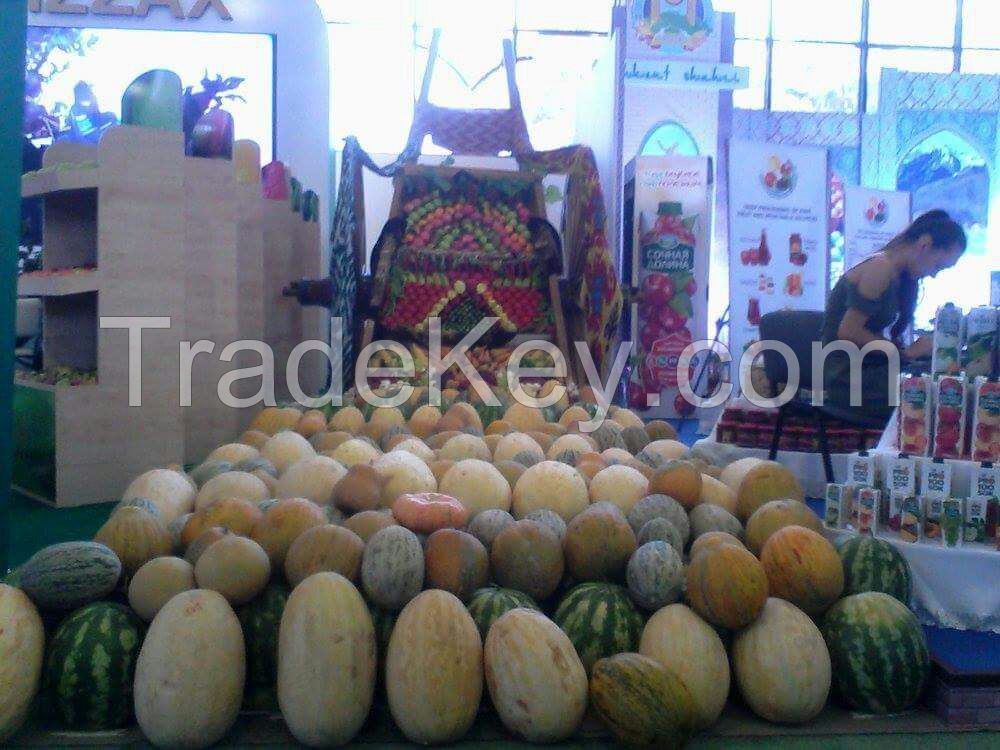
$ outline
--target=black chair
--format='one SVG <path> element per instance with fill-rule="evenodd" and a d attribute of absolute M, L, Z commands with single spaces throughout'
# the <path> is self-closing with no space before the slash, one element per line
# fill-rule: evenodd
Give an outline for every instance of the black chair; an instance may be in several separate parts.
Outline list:
<path fill-rule="evenodd" d="M 816 388 L 822 389 L 822 382 L 814 383 L 812 379 L 813 355 L 813 344 L 822 340 L 824 313 L 820 311 L 784 310 L 766 314 L 761 319 L 759 328 L 761 341 L 778 341 L 788 346 L 797 358 L 800 371 L 799 390 L 791 400 L 779 408 L 770 450 L 769 459 L 776 460 L 785 420 L 792 415 L 814 420 L 817 426 L 820 447 L 827 483 L 835 482 L 829 448 L 827 425 L 832 420 L 866 428 L 880 428 L 885 426 L 880 420 L 869 420 L 829 405 L 818 407 L 812 404 L 813 393 Z M 776 388 L 788 382 L 788 372 L 785 358 L 778 352 L 766 349 L 763 355 L 765 372 L 772 386 Z"/>

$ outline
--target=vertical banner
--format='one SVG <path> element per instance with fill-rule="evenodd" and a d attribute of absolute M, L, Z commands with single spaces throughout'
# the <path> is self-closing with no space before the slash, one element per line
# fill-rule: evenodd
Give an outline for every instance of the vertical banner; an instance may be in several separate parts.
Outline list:
<path fill-rule="evenodd" d="M 760 337 L 758 328 L 762 315 L 782 309 L 824 310 L 829 272 L 828 218 L 830 213 L 827 151 L 821 148 L 731 140 L 729 158 L 729 252 L 731 323 L 729 348 L 734 361 L 733 370 L 745 350 Z"/>
<path fill-rule="evenodd" d="M 880 250 L 898 234 L 907 228 L 911 220 L 911 196 L 909 192 L 887 191 L 846 185 L 844 210 L 845 272 Z"/>
<path fill-rule="evenodd" d="M 632 218 L 632 287 L 638 290 L 632 316 L 633 335 L 636 351 L 629 393 L 630 404 L 651 416 L 671 418 L 690 414 L 693 408 L 679 396 L 677 366 L 680 355 L 690 342 L 705 339 L 707 332 L 707 286 L 712 220 L 711 159 L 670 155 L 638 157 L 628 166 L 627 179 L 634 182 L 634 210 Z M 692 362 L 692 378 L 702 366 L 702 356 Z"/>

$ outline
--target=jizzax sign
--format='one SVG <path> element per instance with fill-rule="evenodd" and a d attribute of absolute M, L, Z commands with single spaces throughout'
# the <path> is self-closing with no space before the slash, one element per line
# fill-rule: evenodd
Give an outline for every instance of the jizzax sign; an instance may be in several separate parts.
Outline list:
<path fill-rule="evenodd" d="M 223 0 L 141 0 L 129 2 L 129 0 L 89 0 L 89 2 L 76 2 L 72 0 L 29 0 L 29 12 L 80 16 L 86 15 L 146 18 L 153 10 L 160 9 L 170 13 L 176 19 L 201 19 L 211 10 L 219 19 L 229 21 L 234 19 Z"/>

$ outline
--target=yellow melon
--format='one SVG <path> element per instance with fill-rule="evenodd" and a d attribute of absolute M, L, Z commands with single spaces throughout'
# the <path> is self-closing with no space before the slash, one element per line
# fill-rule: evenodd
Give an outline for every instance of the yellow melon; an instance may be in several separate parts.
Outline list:
<path fill-rule="evenodd" d="M 737 515 L 737 509 L 738 505 L 735 493 L 718 479 L 707 474 L 702 474 L 702 487 L 701 502 L 707 504 L 717 505 L 723 508 L 733 515 Z"/>
<path fill-rule="evenodd" d="M 590 415 L 584 408 L 576 405 L 569 407 L 561 416 L 558 423 L 566 427 L 575 422 L 586 422 L 590 420 Z"/>
<path fill-rule="evenodd" d="M 440 483 L 440 492 L 458 499 L 466 509 L 470 519 L 484 510 L 496 509 L 510 511 L 512 491 L 509 484 L 499 470 L 490 463 L 476 459 L 466 459 L 457 462 L 447 471 Z"/>
<path fill-rule="evenodd" d="M 433 434 L 438 423 L 442 417 L 442 413 L 438 407 L 430 405 L 425 405 L 417 408 L 411 416 L 408 424 L 410 429 L 413 434 L 422 439 L 426 439 Z"/>
<path fill-rule="evenodd" d="M 254 541 L 237 535 L 229 535 L 220 539 L 208 547 L 198 560 L 195 569 L 195 579 L 199 588 L 215 591 L 220 594 L 234 607 L 249 602 L 264 590 L 270 578 L 271 566 L 268 556 L 262 547 Z"/>
<path fill-rule="evenodd" d="M 316 456 L 302 459 L 291 465 L 280 478 L 277 483 L 277 498 L 292 498 L 301 497 L 323 506 L 332 504 L 335 488 L 347 473 L 347 469 L 335 460 L 324 456 Z"/>
<path fill-rule="evenodd" d="M 139 476 L 130 484 L 123 494 L 122 501 L 137 499 L 147 499 L 155 505 L 163 522 L 169 524 L 193 510 L 197 492 L 185 475 L 180 472 L 166 469 L 154 469 Z"/>
<path fill-rule="evenodd" d="M 427 464 L 414 455 L 404 451 L 397 451 L 380 456 L 373 462 L 373 466 L 378 472 L 383 482 L 382 489 L 382 507 L 391 507 L 393 503 L 401 494 L 408 493 L 437 492 L 437 481 Z"/>
<path fill-rule="evenodd" d="M 493 461 L 497 462 L 514 459 L 518 454 L 526 452 L 536 457 L 538 462 L 545 459 L 545 454 L 537 441 L 527 434 L 522 432 L 512 432 L 501 437 L 493 456 Z"/>
<path fill-rule="evenodd" d="M 370 464 L 383 454 L 379 449 L 366 440 L 358 438 L 352 438 L 342 443 L 330 453 L 332 457 L 348 469 L 358 464 Z"/>
<path fill-rule="evenodd" d="M 272 436 L 280 432 L 294 429 L 301 417 L 301 412 L 295 408 L 286 409 L 274 407 L 268 407 L 259 412 L 251 423 L 249 429 L 259 431 Z"/>
<path fill-rule="evenodd" d="M 574 468 L 560 462 L 544 461 L 525 470 L 517 481 L 514 491 L 512 504 L 515 517 L 521 519 L 533 511 L 543 509 L 552 510 L 563 518 L 567 523 L 589 505 L 589 499 L 587 487 L 582 475 Z"/>
<path fill-rule="evenodd" d="M 280 475 L 291 465 L 301 459 L 316 456 L 316 451 L 307 439 L 295 432 L 286 431 L 277 434 L 269 440 L 261 451 L 261 456 L 271 461 Z"/>
<path fill-rule="evenodd" d="M 606 501 L 616 504 L 626 515 L 638 501 L 650 494 L 649 482 L 643 474 L 633 468 L 622 465 L 613 465 L 599 471 L 592 479 L 589 486 L 589 496 L 592 503 Z"/>
<path fill-rule="evenodd" d="M 527 432 L 538 429 L 545 424 L 545 419 L 541 410 L 534 408 L 515 402 L 506 411 L 504 417 L 504 421 L 508 422 L 516 429 L 522 432 Z"/>
<path fill-rule="evenodd" d="M 406 427 L 406 420 L 400 409 L 394 408 L 378 408 L 374 409 L 369 420 L 370 425 L 382 427 L 383 431 L 388 428 L 393 426 Z"/>
<path fill-rule="evenodd" d="M 160 609 L 175 595 L 196 588 L 194 566 L 181 558 L 164 556 L 152 559 L 139 568 L 128 587 L 128 597 L 129 605 L 144 622 L 151 622 Z"/>
<path fill-rule="evenodd" d="M 735 493 L 737 500 L 737 516 L 744 522 L 761 506 L 772 500 L 785 499 L 804 501 L 804 491 L 797 477 L 788 469 L 779 463 L 755 458 L 745 458 L 732 463 L 722 471 L 721 480 Z"/>
<path fill-rule="evenodd" d="M 309 438 L 318 433 L 326 431 L 327 425 L 327 420 L 324 413 L 318 410 L 311 410 L 304 413 L 296 425 L 295 431 L 307 438 Z"/>
<path fill-rule="evenodd" d="M 334 414 L 329 421 L 328 426 L 328 431 L 343 431 L 353 435 L 359 434 L 365 423 L 365 419 L 361 410 L 354 406 L 345 406 Z"/>
<path fill-rule="evenodd" d="M 472 458 L 487 461 L 491 460 L 491 452 L 483 439 L 475 435 L 461 434 L 453 437 L 444 444 L 438 453 L 439 459 L 459 461 Z"/>
<path fill-rule="evenodd" d="M 669 439 L 663 439 L 650 442 L 643 450 L 659 457 L 664 461 L 684 459 L 689 456 L 689 449 L 682 443 L 678 441 Z"/>
<path fill-rule="evenodd" d="M 393 451 L 401 450 L 406 451 L 416 456 L 426 462 L 432 462 L 435 458 L 435 452 L 426 445 L 420 438 L 409 436 L 399 436 L 403 438 L 390 449 Z"/>
<path fill-rule="evenodd" d="M 240 443 L 230 443 L 219 447 L 214 450 L 206 457 L 205 462 L 225 461 L 234 465 L 248 459 L 256 458 L 259 454 L 259 450 L 252 446 Z"/>
<path fill-rule="evenodd" d="M 591 439 L 583 435 L 577 434 L 566 434 L 556 438 L 546 453 L 546 457 L 550 460 L 555 460 L 557 456 L 566 451 L 575 451 L 582 454 L 595 451 L 596 446 Z"/>
<path fill-rule="evenodd" d="M 622 408 L 615 411 L 611 418 L 623 428 L 636 427 L 644 429 L 644 422 L 639 416 L 629 409 Z"/>
<path fill-rule="evenodd" d="M 747 521 L 745 534 L 747 547 L 755 554 L 759 556 L 768 538 L 777 531 L 787 526 L 801 526 L 821 534 L 822 528 L 819 518 L 805 503 L 795 500 L 773 500 L 763 505 L 754 512 Z"/>
<path fill-rule="evenodd" d="M 324 453 L 333 451 L 352 437 L 349 433 L 342 431 L 334 432 L 321 432 L 317 433 L 310 438 L 310 443 L 318 453 Z"/>
<path fill-rule="evenodd" d="M 212 478 L 200 490 L 195 501 L 195 511 L 205 510 L 219 500 L 229 498 L 237 498 L 257 502 L 267 499 L 271 496 L 267 486 L 258 476 L 245 472 L 229 471 Z"/>
<path fill-rule="evenodd" d="M 703 483 L 702 476 L 691 463 L 683 461 L 673 461 L 654 472 L 650 482 L 650 492 L 656 494 L 663 494 L 672 497 L 680 503 L 688 512 L 702 501 Z"/>
<path fill-rule="evenodd" d="M 259 430 L 248 430 L 239 437 L 238 442 L 254 447 L 259 451 L 270 437 L 271 436 Z"/>

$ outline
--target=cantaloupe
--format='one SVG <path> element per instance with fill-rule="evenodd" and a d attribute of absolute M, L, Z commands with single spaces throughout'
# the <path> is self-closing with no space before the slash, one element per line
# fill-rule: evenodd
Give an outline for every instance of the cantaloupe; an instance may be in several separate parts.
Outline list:
<path fill-rule="evenodd" d="M 801 526 L 822 534 L 822 527 L 818 516 L 804 503 L 794 500 L 774 500 L 763 505 L 754 512 L 747 521 L 745 534 L 746 544 L 750 551 L 759 556 L 768 538 L 775 532 L 787 526 Z"/>
<path fill-rule="evenodd" d="M 729 544 L 740 547 L 744 546 L 743 542 L 735 536 L 727 532 L 721 531 L 710 531 L 699 536 L 691 545 L 689 552 L 690 559 L 693 559 L 699 552 L 712 547 L 725 544 Z"/>
<path fill-rule="evenodd" d="M 364 547 L 364 542 L 356 533 L 346 528 L 329 524 L 310 528 L 297 537 L 286 554 L 284 569 L 289 584 L 294 588 L 311 575 L 322 572 L 331 572 L 339 574 L 355 584 L 358 580 Z"/>
<path fill-rule="evenodd" d="M 359 464 L 371 464 L 383 453 L 369 441 L 358 438 L 352 438 L 342 443 L 329 454 L 347 469 Z"/>
<path fill-rule="evenodd" d="M 293 591 L 285 607 L 278 636 L 277 693 L 282 715 L 297 740 L 311 747 L 329 747 L 343 745 L 354 737 L 367 719 L 372 703 L 376 679 L 376 641 L 374 625 L 366 604 L 357 590 L 347 579 L 335 573 L 320 573 L 309 578 Z"/>
<path fill-rule="evenodd" d="M 515 518 L 522 518 L 531 512 L 540 509 L 552 510 L 561 516 L 567 523 L 590 504 L 588 489 L 583 477 L 576 469 L 560 462 L 544 461 L 525 470 L 518 480 L 514 489 L 512 506 Z"/>
<path fill-rule="evenodd" d="M 452 593 L 463 602 L 468 602 L 476 591 L 487 585 L 489 578 L 489 554 L 485 546 L 474 536 L 461 530 L 444 528 L 434 532 L 429 536 L 425 545 L 425 587 L 429 589 L 440 589 Z"/>
<path fill-rule="evenodd" d="M 199 511 L 207 508 L 219 500 L 226 498 L 237 498 L 257 502 L 271 497 L 267 486 L 258 476 L 245 472 L 229 471 L 212 478 L 200 489 L 195 501 L 195 510 Z"/>
<path fill-rule="evenodd" d="M 788 469 L 779 463 L 755 458 L 744 458 L 730 464 L 722 471 L 721 481 L 733 491 L 737 498 L 737 516 L 745 522 L 757 509 L 771 500 L 786 499 L 804 501 L 804 491 L 797 477 Z"/>
<path fill-rule="evenodd" d="M 221 446 L 212 451 L 205 459 L 206 462 L 217 461 L 225 461 L 235 464 L 245 460 L 257 457 L 259 454 L 259 450 L 249 445 L 238 443 L 229 443 Z"/>
<path fill-rule="evenodd" d="M 654 470 L 650 483 L 650 493 L 666 495 L 675 499 L 689 512 L 702 501 L 703 487 L 702 475 L 692 464 L 686 461 L 670 461 L 661 468 Z"/>
<path fill-rule="evenodd" d="M 186 547 L 196 540 L 205 531 L 214 527 L 223 527 L 239 535 L 249 536 L 256 523 L 263 517 L 263 513 L 256 503 L 242 498 L 230 498 L 226 497 L 216 502 L 203 510 L 195 512 L 185 525 L 181 535 L 181 545 Z"/>
<path fill-rule="evenodd" d="M 440 484 L 440 492 L 457 498 L 465 507 L 471 519 L 484 510 L 495 509 L 510 511 L 512 491 L 507 481 L 500 472 L 490 463 L 476 459 L 466 459 L 457 462 L 446 473 Z"/>
<path fill-rule="evenodd" d="M 490 551 L 491 567 L 495 581 L 505 588 L 509 588 L 524 592 L 537 601 L 544 600 L 554 592 L 562 579 L 565 567 L 565 562 L 562 543 L 551 529 L 537 521 L 521 520 L 502 529 L 493 541 Z"/>
<path fill-rule="evenodd" d="M 692 539 L 696 539 L 706 533 L 720 531 L 728 533 L 738 538 L 743 538 L 743 528 L 738 519 L 723 508 L 719 506 L 708 504 L 702 504 L 694 508 L 689 515 Z"/>
<path fill-rule="evenodd" d="M 768 579 L 759 560 L 745 549 L 731 545 L 719 545 L 702 550 L 691 561 L 688 567 L 685 594 L 687 602 L 702 617 L 714 625 L 730 629 L 739 629 L 754 621 L 760 613 L 768 596 Z"/>
<path fill-rule="evenodd" d="M 250 535 L 266 552 L 275 571 L 283 569 L 286 555 L 293 542 L 308 529 L 327 524 L 327 517 L 323 509 L 305 498 L 285 498 L 268 509 L 254 526 Z"/>
<path fill-rule="evenodd" d="M 117 508 L 95 535 L 94 540 L 112 549 L 121 561 L 125 580 L 129 580 L 141 566 L 152 559 L 170 554 L 173 547 L 173 538 L 167 527 L 159 517 L 148 511 L 135 506 Z"/>
<path fill-rule="evenodd" d="M 191 484 L 186 476 L 179 472 L 166 469 L 154 469 L 139 476 L 131 483 L 122 495 L 122 501 L 141 498 L 151 501 L 158 509 L 161 520 L 168 524 L 184 515 L 193 511 L 197 490 Z"/>
<path fill-rule="evenodd" d="M 633 468 L 622 465 L 614 465 L 606 468 L 597 473 L 590 482 L 589 491 L 589 496 L 592 503 L 606 501 L 614 504 L 627 514 L 638 501 L 650 494 L 649 482 L 640 472 Z"/>
<path fill-rule="evenodd" d="M 676 429 L 669 423 L 663 420 L 653 420 L 645 425 L 645 429 L 651 441 L 662 440 L 677 440 L 677 435 Z"/>
<path fill-rule="evenodd" d="M 322 455 L 301 459 L 288 467 L 277 483 L 277 495 L 278 499 L 301 497 L 323 506 L 330 505 L 333 501 L 335 488 L 347 473 L 346 468 L 334 459 Z"/>
<path fill-rule="evenodd" d="M 727 485 L 723 484 L 720 480 L 706 474 L 702 474 L 702 487 L 701 502 L 707 504 L 717 505 L 723 508 L 733 515 L 737 515 L 738 507 L 736 494 Z"/>
<path fill-rule="evenodd" d="M 405 493 L 437 492 L 437 481 L 427 464 L 415 456 L 404 451 L 383 454 L 373 462 L 373 466 L 379 474 L 382 481 L 382 507 L 391 507 L 397 497 Z"/>
<path fill-rule="evenodd" d="M 487 461 L 491 461 L 491 452 L 484 440 L 478 436 L 466 434 L 461 434 L 453 437 L 446 442 L 438 452 L 438 458 L 446 460 L 460 461 L 471 458 Z"/>
<path fill-rule="evenodd" d="M 137 723 L 148 740 L 158 747 L 206 748 L 222 739 L 236 721 L 241 707 L 246 670 L 245 643 L 240 623 L 229 604 L 217 592 L 194 590 L 179 594 L 170 600 L 155 617 L 142 646 L 136 667 L 134 686 L 134 701 Z"/>
<path fill-rule="evenodd" d="M 128 598 L 129 604 L 139 617 L 146 622 L 151 622 L 160 609 L 175 595 L 196 588 L 194 568 L 191 564 L 181 558 L 164 556 L 151 560 L 141 567 L 133 578 L 128 589 Z"/>
<path fill-rule="evenodd" d="M 277 434 L 268 441 L 261 451 L 261 455 L 271 461 L 280 475 L 291 465 L 301 459 L 316 456 L 316 451 L 307 439 L 295 432 L 287 431 Z"/>
<path fill-rule="evenodd" d="M 365 423 L 365 419 L 361 410 L 354 406 L 345 406 L 336 412 L 329 421 L 328 426 L 328 430 L 333 431 L 343 431 L 353 435 L 359 434 Z"/>
<path fill-rule="evenodd" d="M 629 465 L 633 457 L 626 449 L 617 447 L 612 447 L 604 449 L 601 453 L 602 458 L 610 465 L 615 464 Z"/>
<path fill-rule="evenodd" d="M 724 645 L 715 630 L 684 604 L 671 604 L 655 613 L 646 624 L 640 641 L 639 652 L 673 671 L 686 686 L 694 702 L 696 714 L 695 728 L 704 729 L 715 723 L 723 710 L 729 693 L 731 679 L 729 661 Z"/>
<path fill-rule="evenodd" d="M 206 549 L 195 566 L 195 579 L 199 588 L 219 592 L 233 607 L 248 603 L 264 590 L 270 578 L 271 567 L 268 555 L 260 545 L 250 539 L 235 535 L 229 535 L 217 541 Z"/>
<path fill-rule="evenodd" d="M 626 518 L 617 505 L 606 503 L 592 505 L 572 519 L 566 529 L 563 547 L 567 570 L 575 581 L 617 581 L 623 578 L 630 558 L 637 549 L 636 537 Z"/>

